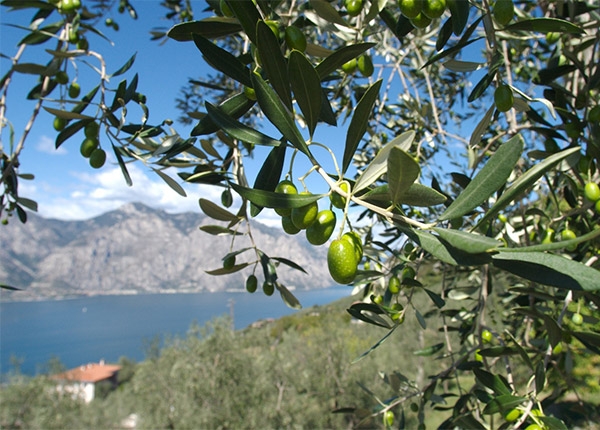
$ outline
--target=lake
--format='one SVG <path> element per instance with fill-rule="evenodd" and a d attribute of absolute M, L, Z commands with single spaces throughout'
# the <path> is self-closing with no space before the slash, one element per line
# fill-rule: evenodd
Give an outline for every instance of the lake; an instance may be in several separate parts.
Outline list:
<path fill-rule="evenodd" d="M 56 357 L 68 368 L 103 359 L 108 362 L 116 362 L 122 355 L 139 362 L 143 360 L 145 348 L 157 335 L 161 339 L 176 336 L 184 336 L 192 323 L 202 324 L 216 317 L 230 314 L 232 302 L 235 327 L 241 329 L 260 319 L 281 317 L 295 312 L 284 304 L 278 294 L 268 297 L 261 293 L 251 294 L 244 292 L 210 292 L 189 294 L 155 294 L 87 297 L 65 300 L 30 302 L 10 302 L 0 303 L 0 364 L 2 375 L 12 370 L 11 356 L 22 360 L 21 372 L 30 375 L 40 373 L 51 358 Z M 327 289 L 294 291 L 304 308 L 329 303 L 352 293 L 349 287 L 332 287 Z"/>

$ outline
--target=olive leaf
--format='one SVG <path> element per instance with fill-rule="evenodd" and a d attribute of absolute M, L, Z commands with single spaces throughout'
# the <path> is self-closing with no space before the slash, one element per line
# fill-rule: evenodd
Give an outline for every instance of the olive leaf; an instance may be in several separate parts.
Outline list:
<path fill-rule="evenodd" d="M 524 144 L 519 134 L 501 145 L 475 177 L 470 182 L 464 190 L 445 211 L 438 220 L 446 220 L 463 216 L 481 204 L 490 197 L 496 191 L 505 184 L 522 153 Z"/>
<path fill-rule="evenodd" d="M 294 50 L 290 53 L 288 68 L 292 89 L 297 103 L 301 110 L 305 121 L 308 127 L 309 133 L 312 137 L 321 113 L 322 103 L 322 92 L 319 75 L 308 59 L 300 51 Z"/>
<path fill-rule="evenodd" d="M 342 167 L 342 172 L 346 172 L 349 166 L 360 141 L 367 129 L 369 119 L 371 116 L 382 82 L 381 78 L 369 87 L 361 98 L 356 107 L 347 132 Z"/>
<path fill-rule="evenodd" d="M 387 174 L 390 197 L 393 204 L 400 204 L 402 201 L 402 197 L 419 176 L 420 172 L 420 167 L 416 160 L 406 152 L 394 146 L 390 151 L 387 162 Z"/>
<path fill-rule="evenodd" d="M 261 20 L 256 24 L 257 44 L 263 70 L 272 87 L 279 96 L 280 100 L 290 112 L 292 109 L 292 101 L 290 89 L 290 81 L 287 72 L 288 69 L 286 60 L 281 52 L 280 45 L 275 35 L 271 29 L 265 22 Z"/>
<path fill-rule="evenodd" d="M 245 86 L 251 86 L 250 75 L 250 70 L 236 57 L 227 51 L 221 48 L 202 36 L 194 33 L 192 36 L 195 45 L 201 52 L 205 59 L 212 67 Z"/>
<path fill-rule="evenodd" d="M 357 180 L 353 189 L 355 193 L 369 186 L 373 183 L 385 173 L 387 172 L 388 166 L 388 157 L 390 152 L 394 147 L 404 151 L 408 151 L 415 137 L 415 131 L 409 131 L 401 134 L 386 144 L 377 154 L 364 170 Z"/>

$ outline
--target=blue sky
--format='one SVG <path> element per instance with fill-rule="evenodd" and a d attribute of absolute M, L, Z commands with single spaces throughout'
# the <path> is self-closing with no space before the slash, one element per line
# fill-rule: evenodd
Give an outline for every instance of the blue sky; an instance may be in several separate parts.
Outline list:
<path fill-rule="evenodd" d="M 188 198 L 180 197 L 141 162 L 129 166 L 134 185 L 127 187 L 111 151 L 107 150 L 108 162 L 102 169 L 93 170 L 79 153 L 79 146 L 83 137 L 78 135 L 67 141 L 57 151 L 54 147 L 56 133 L 52 126 L 53 116 L 43 110 L 38 117 L 21 154 L 21 173 L 34 173 L 35 181 L 20 181 L 20 195 L 38 201 L 38 211 L 42 216 L 63 219 L 86 219 L 118 207 L 130 201 L 137 201 L 172 212 L 198 211 L 198 197 L 219 201 L 222 188 L 192 185 L 185 185 Z M 175 120 L 173 127 L 184 137 L 188 137 L 191 127 L 185 127 L 176 121 L 179 113 L 175 108 L 175 99 L 188 79 L 205 76 L 211 71 L 192 42 L 176 42 L 170 39 L 164 44 L 150 40 L 150 29 L 157 27 L 168 28 L 173 24 L 164 18 L 164 10 L 157 1 L 133 2 L 140 19 L 132 21 L 127 14 L 115 14 L 114 19 L 120 24 L 120 32 L 99 23 L 98 29 L 111 39 L 115 46 L 95 35 L 88 36 L 91 50 L 100 52 L 105 58 L 109 74 L 122 66 L 132 55 L 137 54 L 134 66 L 126 75 L 113 78 L 109 86 L 114 88 L 122 78 L 130 79 L 138 71 L 139 77 L 138 90 L 147 96 L 150 110 L 149 123 L 158 123 L 167 117 Z M 25 100 L 25 96 L 37 82 L 37 75 L 15 74 L 9 88 L 6 116 L 13 126 L 18 140 L 33 111 L 35 102 Z M 31 10 L 8 12 L 6 8 L 2 8 L 0 36 L 2 54 L 15 56 L 18 42 L 27 32 L 5 24 L 29 25 Z M 81 64 L 76 73 L 70 64 L 68 71 L 71 78 L 76 75 L 85 95 L 97 82 L 97 74 Z M 51 57 L 37 46 L 28 47 L 20 62 L 46 63 Z M 335 131 L 327 130 L 321 139 L 334 147 L 344 144 L 344 127 Z M 259 148 L 253 160 L 248 160 L 247 170 L 251 184 L 267 149 Z M 268 224 L 279 222 L 273 211 L 263 211 L 262 221 Z M 133 111 L 128 114 L 128 119 L 133 122 L 140 121 L 142 113 Z M 2 141 L 6 151 L 9 147 L 8 130 L 3 130 Z M 2 76 L 10 66 L 8 60 L 1 58 Z M 53 14 L 44 25 L 56 21 L 59 15 Z M 203 7 L 195 7 L 196 19 Z M 104 148 L 111 148 L 106 140 Z M 95 79 L 86 81 L 86 76 Z M 51 45 L 41 45 L 45 49 Z"/>

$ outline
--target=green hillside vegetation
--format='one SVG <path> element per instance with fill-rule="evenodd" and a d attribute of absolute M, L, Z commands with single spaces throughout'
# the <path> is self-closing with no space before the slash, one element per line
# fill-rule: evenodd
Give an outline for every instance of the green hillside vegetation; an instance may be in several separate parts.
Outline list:
<path fill-rule="evenodd" d="M 131 413 L 138 416 L 138 428 L 383 428 L 380 404 L 396 396 L 406 401 L 392 409 L 400 428 L 417 428 L 421 418 L 427 428 L 438 428 L 451 408 L 444 405 L 444 398 L 460 391 L 460 385 L 471 387 L 473 377 L 467 372 L 457 379 L 440 380 L 428 401 L 419 392 L 431 378 L 451 363 L 451 357 L 433 354 L 431 346 L 445 342 L 445 333 L 422 328 L 412 309 L 407 312 L 404 323 L 382 344 L 362 360 L 354 361 L 386 335 L 386 329 L 354 321 L 346 310 L 358 297 L 349 297 L 329 305 L 310 308 L 274 321 L 264 321 L 240 331 L 231 331 L 231 321 L 225 317 L 217 319 L 204 326 L 192 325 L 186 337 L 169 339 L 161 349 L 154 343 L 149 345 L 146 360 L 136 365 L 123 357 L 118 389 L 98 386 L 96 398 L 89 406 L 56 394 L 47 376 L 27 377 L 16 375 L 0 392 L 0 428 L 117 428 Z M 553 411 L 569 424 L 591 428 L 600 417 L 594 413 L 600 394 L 597 354 L 576 365 L 583 370 L 570 376 L 584 402 L 582 407 L 573 401 L 555 405 Z M 443 316 L 431 305 L 431 311 L 424 316 L 427 327 L 438 327 Z M 566 348 L 570 359 L 581 360 L 582 345 L 574 342 Z M 429 307 L 426 294 L 416 294 L 412 301 L 420 310 Z M 516 379 L 528 378 L 527 367 L 511 370 Z M 558 388 L 565 376 L 548 373 Z M 468 369 L 482 364 L 474 359 L 462 364 Z M 492 369 L 502 374 L 504 364 L 500 360 Z M 455 309 L 465 309 L 463 301 L 456 301 Z M 449 339 L 456 345 L 457 335 L 449 334 Z"/>

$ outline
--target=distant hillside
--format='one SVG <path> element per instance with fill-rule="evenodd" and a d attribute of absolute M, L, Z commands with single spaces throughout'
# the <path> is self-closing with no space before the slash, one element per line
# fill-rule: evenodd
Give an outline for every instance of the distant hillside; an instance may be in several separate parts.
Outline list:
<path fill-rule="evenodd" d="M 19 292 L 2 291 L 2 300 L 24 300 L 85 295 L 137 293 L 217 291 L 234 288 L 242 288 L 248 271 L 226 276 L 209 276 L 204 271 L 221 267 L 221 257 L 229 251 L 231 236 L 212 236 L 199 230 L 200 225 L 220 224 L 198 213 L 171 214 L 134 203 L 86 221 L 63 221 L 43 218 L 30 214 L 26 225 L 16 221 L 0 228 L 0 282 L 24 290 Z M 287 287 L 316 288 L 330 286 L 331 282 L 325 263 L 326 246 L 314 248 L 300 235 L 291 237 L 276 229 L 253 223 L 253 236 L 258 246 L 271 257 L 283 257 L 292 259 L 305 268 L 310 275 L 284 267 L 278 269 L 279 277 Z M 235 249 L 250 246 L 249 239 L 240 236 L 235 243 Z M 239 260 L 254 258 L 254 254 L 249 252 L 239 256 Z"/>

